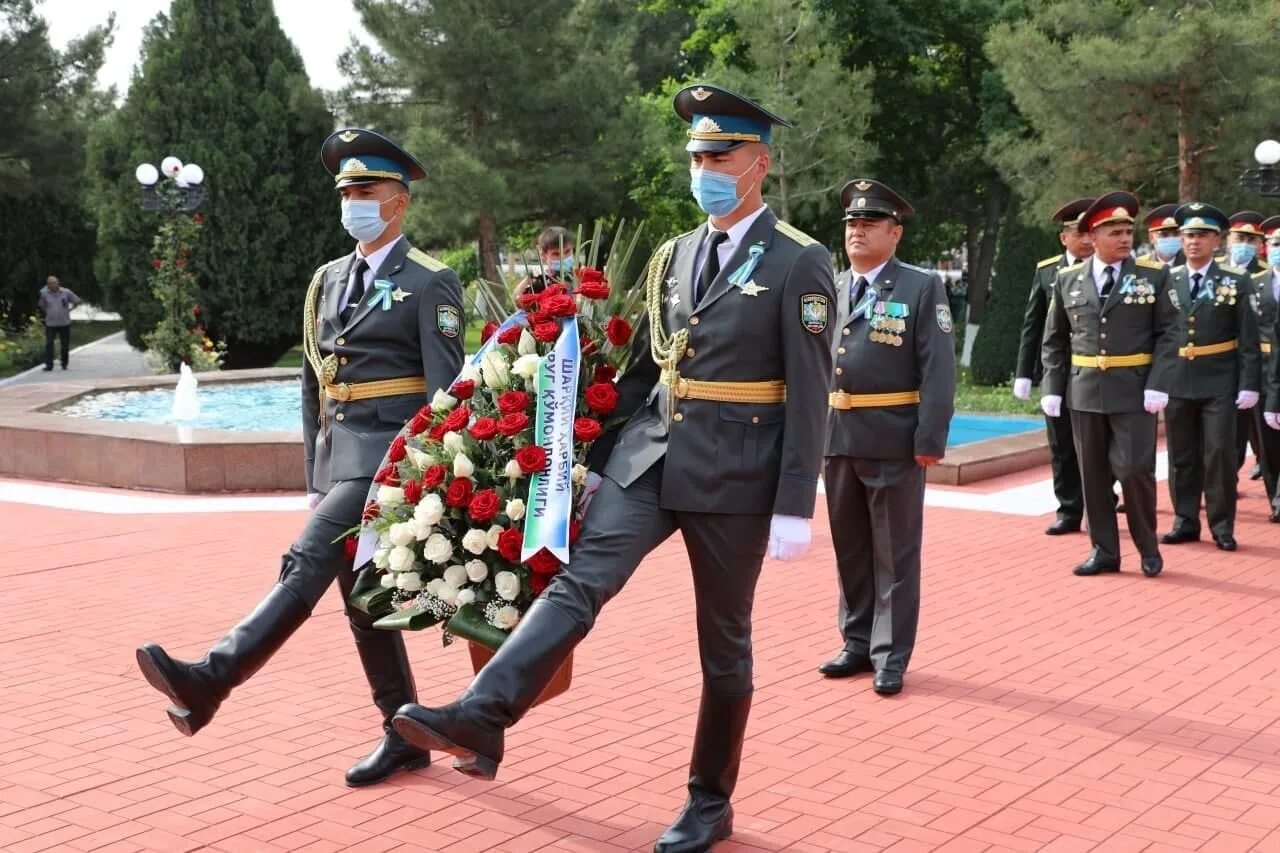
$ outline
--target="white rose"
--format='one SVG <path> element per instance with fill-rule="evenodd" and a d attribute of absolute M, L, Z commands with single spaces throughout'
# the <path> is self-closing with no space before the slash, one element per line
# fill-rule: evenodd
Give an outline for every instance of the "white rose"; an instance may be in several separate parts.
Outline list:
<path fill-rule="evenodd" d="M 463 453 L 459 453 L 454 457 L 453 466 L 453 472 L 455 477 L 464 477 L 468 478 L 472 476 L 475 469 L 474 465 L 468 457 Z"/>
<path fill-rule="evenodd" d="M 506 477 L 514 480 L 524 476 L 523 470 L 517 462 L 513 459 L 506 464 L 503 472 Z"/>
<path fill-rule="evenodd" d="M 488 575 L 488 568 L 484 562 L 479 560 L 470 560 L 464 566 L 468 580 L 477 583 L 484 581 Z"/>
<path fill-rule="evenodd" d="M 527 329 L 522 329 L 517 346 L 517 350 L 520 356 L 533 354 L 537 354 L 537 342 Z"/>
<path fill-rule="evenodd" d="M 501 526 L 495 524 L 490 527 L 486 533 L 486 543 L 489 549 L 494 550 L 498 550 L 499 539 L 504 530 Z"/>
<path fill-rule="evenodd" d="M 382 588 L 396 588 L 397 584 L 397 575 L 388 573 L 380 575 L 380 584 Z"/>
<path fill-rule="evenodd" d="M 474 603 L 476 599 L 476 594 L 474 590 L 470 588 L 464 588 L 458 591 L 456 598 L 456 604 L 460 607 L 465 605 Z"/>
<path fill-rule="evenodd" d="M 445 584 L 441 578 L 434 578 L 427 583 L 426 590 L 429 594 L 438 597 L 439 591 Z"/>
<path fill-rule="evenodd" d="M 527 380 L 533 379 L 537 375 L 541 362 L 541 357 L 535 354 L 529 354 L 520 356 L 511 367 L 511 372 Z"/>
<path fill-rule="evenodd" d="M 434 531 L 434 526 L 415 515 L 413 519 L 407 523 L 410 527 L 413 536 L 416 541 L 424 541 L 430 537 Z"/>
<path fill-rule="evenodd" d="M 434 492 L 424 496 L 416 507 L 414 513 L 415 519 L 430 525 L 434 525 L 442 519 L 444 511 L 444 505 L 440 496 Z"/>
<path fill-rule="evenodd" d="M 404 546 L 397 546 L 391 550 L 388 559 L 389 569 L 394 572 L 404 572 L 410 570 L 413 565 L 415 557 L 413 550 Z"/>
<path fill-rule="evenodd" d="M 374 551 L 373 562 L 375 567 L 384 570 L 389 567 L 389 556 L 390 548 L 386 547 L 380 547 Z"/>
<path fill-rule="evenodd" d="M 495 590 L 500 597 L 509 601 L 512 601 L 519 597 L 521 589 L 520 579 L 513 572 L 507 571 L 500 571 L 495 575 L 494 580 Z"/>
<path fill-rule="evenodd" d="M 446 583 L 439 588 L 437 593 L 437 597 L 446 604 L 454 605 L 457 601 L 457 596 L 459 592 L 459 588 L 455 586 Z"/>
<path fill-rule="evenodd" d="M 489 547 L 485 531 L 473 528 L 468 530 L 464 536 L 462 542 L 462 547 L 468 552 L 477 556 L 483 554 L 487 547 Z"/>
<path fill-rule="evenodd" d="M 477 388 L 483 387 L 484 383 L 481 372 L 473 365 L 469 363 L 462 368 L 459 378 L 460 381 L 470 381 L 474 382 Z"/>
<path fill-rule="evenodd" d="M 482 360 L 481 368 L 487 386 L 496 390 L 501 390 L 507 387 L 510 379 L 508 363 L 499 349 L 493 349 L 486 353 Z"/>
<path fill-rule="evenodd" d="M 587 478 L 588 470 L 585 466 L 578 464 L 573 467 L 571 474 L 572 483 L 576 485 L 581 485 L 585 483 Z"/>
<path fill-rule="evenodd" d="M 393 523 L 388 530 L 388 536 L 389 540 L 393 546 L 406 546 L 411 544 L 415 538 L 411 523 Z"/>
<path fill-rule="evenodd" d="M 526 509 L 524 501 L 517 498 L 507 502 L 505 509 L 505 514 L 513 521 L 518 521 L 524 517 Z"/>
<path fill-rule="evenodd" d="M 404 493 L 402 488 L 389 486 L 385 485 L 381 485 L 378 490 L 376 498 L 378 503 L 387 507 L 400 505 L 404 503 Z"/>
<path fill-rule="evenodd" d="M 423 549 L 425 558 L 434 563 L 440 565 L 448 562 L 453 557 L 453 545 L 445 536 L 439 533 L 434 533 L 425 541 Z"/>
<path fill-rule="evenodd" d="M 461 565 L 455 564 L 450 566 L 443 572 L 443 580 L 448 584 L 460 588 L 467 582 L 468 576 L 465 568 Z"/>
<path fill-rule="evenodd" d="M 421 590 L 423 586 L 421 576 L 416 572 L 405 572 L 396 575 L 396 586 L 400 589 L 407 592 L 416 592 Z"/>
<path fill-rule="evenodd" d="M 432 463 L 431 456 L 425 452 L 409 445 L 406 449 L 407 456 L 412 465 L 421 470 L 429 467 Z"/>
<path fill-rule="evenodd" d="M 508 630 L 512 629 L 517 625 L 521 618 L 520 613 L 515 607 L 509 605 L 501 608 L 495 613 L 491 623 L 501 629 Z"/>
<path fill-rule="evenodd" d="M 449 411 L 457 405 L 457 399 L 450 395 L 443 389 L 437 389 L 432 398 L 430 405 L 432 411 L 437 413 Z"/>
<path fill-rule="evenodd" d="M 444 435 L 441 442 L 445 450 L 452 454 L 457 454 L 462 452 L 465 448 L 465 440 L 459 432 L 451 431 Z"/>

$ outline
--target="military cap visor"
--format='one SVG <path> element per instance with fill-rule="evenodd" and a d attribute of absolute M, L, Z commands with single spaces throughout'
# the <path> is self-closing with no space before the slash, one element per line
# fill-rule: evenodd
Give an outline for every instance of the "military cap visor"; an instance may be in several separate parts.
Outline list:
<path fill-rule="evenodd" d="M 322 144 L 321 159 L 326 169 L 334 176 L 336 188 L 385 180 L 395 180 L 406 186 L 412 181 L 426 177 L 425 169 L 418 161 L 389 139 L 373 131 L 357 128 L 347 128 L 331 134 Z"/>
<path fill-rule="evenodd" d="M 1179 205 L 1171 203 L 1159 205 L 1148 212 L 1143 222 L 1149 232 L 1155 232 L 1178 229 L 1177 223 L 1174 216 Z"/>
<path fill-rule="evenodd" d="M 897 193 L 886 185 L 873 179 L 859 178 L 846 183 L 840 192 L 840 203 L 845 212 L 843 220 L 892 218 L 900 222 L 914 212 L 913 207 Z"/>
<path fill-rule="evenodd" d="M 1081 215 L 1093 203 L 1094 197 L 1077 199 L 1063 205 L 1051 214 L 1051 220 L 1063 227 L 1077 227 Z"/>
<path fill-rule="evenodd" d="M 1230 232 L 1243 234 L 1251 236 L 1263 236 L 1264 231 L 1261 226 L 1265 218 L 1261 212 L 1246 210 L 1233 213 L 1229 218 Z"/>
<path fill-rule="evenodd" d="M 1259 227 L 1269 240 L 1280 237 L 1280 215 L 1269 217 L 1261 222 Z"/>
<path fill-rule="evenodd" d="M 1088 232 L 1107 224 L 1118 223 L 1133 224 L 1139 209 L 1139 202 L 1136 196 L 1126 191 L 1111 191 L 1097 198 L 1081 216 L 1078 228 L 1080 232 Z"/>
<path fill-rule="evenodd" d="M 1200 231 L 1220 234 L 1228 222 L 1228 218 L 1221 210 L 1210 204 L 1201 202 L 1193 202 L 1179 206 L 1175 212 L 1174 217 L 1181 232 Z"/>
<path fill-rule="evenodd" d="M 690 125 L 686 150 L 690 152 L 718 152 L 727 151 L 749 142 L 771 143 L 772 126 L 794 127 L 791 122 L 770 112 L 751 100 L 721 87 L 708 84 L 695 84 L 682 89 L 675 95 L 674 108 L 677 114 Z"/>

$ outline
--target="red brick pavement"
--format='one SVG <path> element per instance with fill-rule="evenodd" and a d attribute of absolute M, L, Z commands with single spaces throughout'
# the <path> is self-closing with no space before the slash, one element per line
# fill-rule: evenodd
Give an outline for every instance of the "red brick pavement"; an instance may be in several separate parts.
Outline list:
<path fill-rule="evenodd" d="M 376 722 L 335 594 L 329 593 L 312 618 L 263 672 L 234 694 L 210 727 L 193 740 L 179 736 L 165 719 L 163 702 L 135 671 L 132 649 L 143 640 L 162 640 L 174 652 L 194 656 L 252 605 L 274 578 L 279 554 L 303 519 L 296 513 L 114 516 L 2 504 L 0 519 L 0 849 L 14 853 L 41 850 L 275 851 L 280 850 L 645 851 L 680 806 L 699 686 L 689 574 L 678 539 L 656 551 L 579 649 L 571 692 L 529 714 L 512 733 L 498 783 L 478 783 L 439 765 L 373 789 L 348 790 L 340 776 L 374 741 Z M 1077 580 L 1068 569 L 1087 550 L 1084 536 L 1045 538 L 1041 519 L 953 510 L 927 511 L 925 599 L 920 643 L 903 695 L 877 698 L 867 678 L 824 682 L 813 668 L 836 649 L 834 567 L 825 531 L 806 564 L 767 564 L 756 608 L 757 691 L 737 803 L 737 833 L 723 851 L 1280 850 L 1280 570 L 1280 527 L 1267 525 L 1260 484 L 1245 482 L 1237 554 L 1221 554 L 1209 543 L 1166 548 L 1166 574 L 1145 580 L 1130 549 L 1122 575 Z M 421 697 L 428 704 L 450 700 L 468 681 L 465 650 L 428 631 L 410 641 Z"/>

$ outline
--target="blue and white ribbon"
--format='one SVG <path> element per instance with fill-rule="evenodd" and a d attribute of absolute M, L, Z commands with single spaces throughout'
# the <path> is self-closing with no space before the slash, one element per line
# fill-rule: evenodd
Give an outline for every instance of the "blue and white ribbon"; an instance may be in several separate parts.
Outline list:
<path fill-rule="evenodd" d="M 740 287 L 750 281 L 752 275 L 765 251 L 764 246 L 757 244 L 748 248 L 748 259 L 728 277 L 729 284 Z"/>
<path fill-rule="evenodd" d="M 548 454 L 548 466 L 530 477 L 521 561 L 526 561 L 544 547 L 564 564 L 569 562 L 569 525 L 572 508 L 573 430 L 581 356 L 577 317 L 570 317 L 565 321 L 554 348 L 542 359 L 537 376 L 537 405 L 534 426 L 534 439 Z"/>
<path fill-rule="evenodd" d="M 383 279 L 373 281 L 374 292 L 366 303 L 370 305 L 377 305 L 381 302 L 381 308 L 385 311 L 390 309 L 393 301 L 392 292 L 395 286 L 391 281 Z"/>

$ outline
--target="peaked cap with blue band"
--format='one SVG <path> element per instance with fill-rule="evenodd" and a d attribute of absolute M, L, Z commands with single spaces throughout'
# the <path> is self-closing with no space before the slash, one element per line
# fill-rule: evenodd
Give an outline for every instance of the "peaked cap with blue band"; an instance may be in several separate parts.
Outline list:
<path fill-rule="evenodd" d="M 1201 202 L 1194 202 L 1180 205 L 1174 213 L 1174 218 L 1180 231 L 1206 231 L 1220 234 L 1227 226 L 1230 220 L 1225 213 L 1213 205 Z"/>
<path fill-rule="evenodd" d="M 751 100 L 721 87 L 702 83 L 687 86 L 676 93 L 674 107 L 677 114 L 690 125 L 686 150 L 690 152 L 721 152 L 730 150 L 748 142 L 770 143 L 772 126 L 794 127 L 791 122 L 770 112 Z"/>
<path fill-rule="evenodd" d="M 373 131 L 359 128 L 346 128 L 333 133 L 322 143 L 321 158 L 324 166 L 335 178 L 337 188 L 351 185 L 372 183 L 383 180 L 396 180 L 407 187 L 410 181 L 422 179 L 426 176 L 425 169 L 418 161 L 389 139 Z"/>

